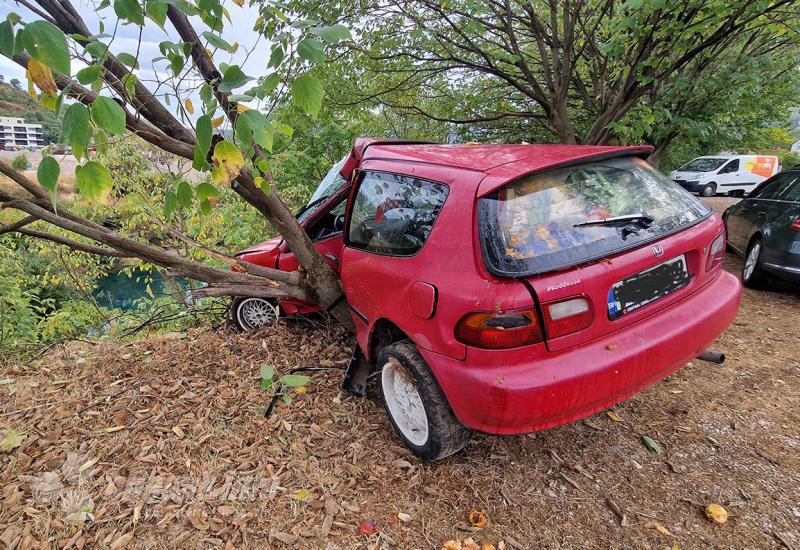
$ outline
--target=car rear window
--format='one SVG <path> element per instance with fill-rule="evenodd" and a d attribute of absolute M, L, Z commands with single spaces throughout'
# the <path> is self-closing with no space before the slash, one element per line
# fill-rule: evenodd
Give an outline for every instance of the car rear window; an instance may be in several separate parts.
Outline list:
<path fill-rule="evenodd" d="M 530 176 L 512 183 L 478 201 L 478 222 L 482 249 L 487 266 L 493 273 L 506 276 L 522 276 L 560 269 L 603 257 L 683 229 L 711 215 L 710 209 L 639 158 L 625 157 L 576 165 Z M 649 220 L 612 223 L 608 225 L 579 225 L 583 223 L 623 216 L 640 216 L 646 216 Z"/>

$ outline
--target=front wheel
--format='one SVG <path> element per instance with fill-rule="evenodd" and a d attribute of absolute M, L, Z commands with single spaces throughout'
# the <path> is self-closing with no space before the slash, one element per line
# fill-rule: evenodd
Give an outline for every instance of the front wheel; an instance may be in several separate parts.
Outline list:
<path fill-rule="evenodd" d="M 231 318 L 235 325 L 242 331 L 246 331 L 273 324 L 277 321 L 279 315 L 277 306 L 273 300 L 262 298 L 252 298 L 238 298 L 234 299 L 231 310 Z"/>
<path fill-rule="evenodd" d="M 472 431 L 459 423 L 433 375 L 415 345 L 408 340 L 385 346 L 380 352 L 377 363 L 380 369 L 379 383 L 382 400 L 391 423 L 406 445 L 416 456 L 428 460 L 439 460 L 451 455 L 464 448 L 471 438 Z"/>
<path fill-rule="evenodd" d="M 761 288 L 767 281 L 768 277 L 761 266 L 761 256 L 763 249 L 763 245 L 761 239 L 756 239 L 750 244 L 745 257 L 745 261 L 742 273 L 742 281 L 745 287 L 756 289 Z"/>
<path fill-rule="evenodd" d="M 704 197 L 710 197 L 715 196 L 716 192 L 716 184 L 714 183 L 709 183 L 702 189 L 701 194 Z"/>

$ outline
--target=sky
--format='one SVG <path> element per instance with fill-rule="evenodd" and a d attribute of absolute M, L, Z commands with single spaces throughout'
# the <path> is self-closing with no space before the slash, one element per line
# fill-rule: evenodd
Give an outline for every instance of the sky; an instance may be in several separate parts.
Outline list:
<path fill-rule="evenodd" d="M 221 36 L 231 44 L 238 42 L 241 46 L 235 54 L 218 51 L 215 55 L 215 63 L 240 64 L 244 72 L 251 76 L 261 76 L 268 73 L 267 68 L 270 52 L 270 44 L 251 29 L 259 15 L 258 8 L 245 5 L 240 7 L 228 0 L 225 5 L 231 16 L 232 23 L 226 22 Z M 151 59 L 162 56 L 157 44 L 165 40 L 178 42 L 179 38 L 169 22 L 165 23 L 166 33 L 148 19 L 142 32 L 139 60 L 140 68 L 135 74 L 152 89 L 153 86 L 145 81 L 154 80 L 158 74 L 172 77 L 165 60 L 152 64 Z M 103 20 L 106 33 L 112 34 L 117 18 L 111 6 L 96 14 L 94 10 L 95 3 L 87 0 L 72 0 L 73 4 L 93 32 L 99 32 L 99 19 Z M 112 53 L 127 52 L 135 55 L 139 37 L 140 27 L 129 24 L 119 26 L 111 46 Z M 27 86 L 24 69 L 0 54 L 0 74 L 4 75 L 6 83 L 15 77 L 23 83 L 23 89 Z M 10 12 L 15 12 L 21 16 L 24 21 L 31 21 L 39 18 L 13 0 L 4 0 L 0 6 L 0 20 L 4 20 Z M 191 18 L 198 34 L 209 29 L 201 22 L 198 16 Z M 86 65 L 78 60 L 73 59 L 72 66 L 73 73 Z M 199 100 L 192 96 L 194 105 L 199 105 Z M 253 49 L 249 56 L 246 51 Z"/>

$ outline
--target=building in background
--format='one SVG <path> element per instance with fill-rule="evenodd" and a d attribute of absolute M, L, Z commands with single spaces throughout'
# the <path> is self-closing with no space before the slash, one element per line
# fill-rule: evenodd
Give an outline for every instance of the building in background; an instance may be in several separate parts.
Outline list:
<path fill-rule="evenodd" d="M 7 148 L 9 145 L 21 147 L 43 147 L 45 144 L 43 137 L 41 124 L 26 124 L 23 118 L 11 117 L 0 117 L 0 145 Z"/>

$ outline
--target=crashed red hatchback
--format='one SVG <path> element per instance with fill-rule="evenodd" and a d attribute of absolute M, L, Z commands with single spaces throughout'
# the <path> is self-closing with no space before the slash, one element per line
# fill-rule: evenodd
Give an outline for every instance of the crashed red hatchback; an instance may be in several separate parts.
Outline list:
<path fill-rule="evenodd" d="M 742 293 L 738 279 L 720 268 L 726 246 L 723 225 L 718 215 L 643 161 L 652 148 L 548 145 L 441 145 L 359 139 L 350 154 L 333 168 L 298 218 L 332 266 L 339 271 L 357 329 L 358 355 L 345 376 L 344 388 L 362 394 L 369 376 L 375 375 L 391 423 L 407 446 L 420 457 L 437 460 L 464 448 L 473 430 L 496 434 L 519 434 L 570 422 L 613 405 L 661 379 L 697 357 L 734 320 Z M 265 299 L 246 298 L 235 300 L 234 317 L 244 329 L 270 322 L 280 315 L 315 312 L 315 306 L 289 299 L 276 304 Z M 246 261 L 286 270 L 297 269 L 297 262 L 281 240 L 272 240 L 239 254 Z"/>

